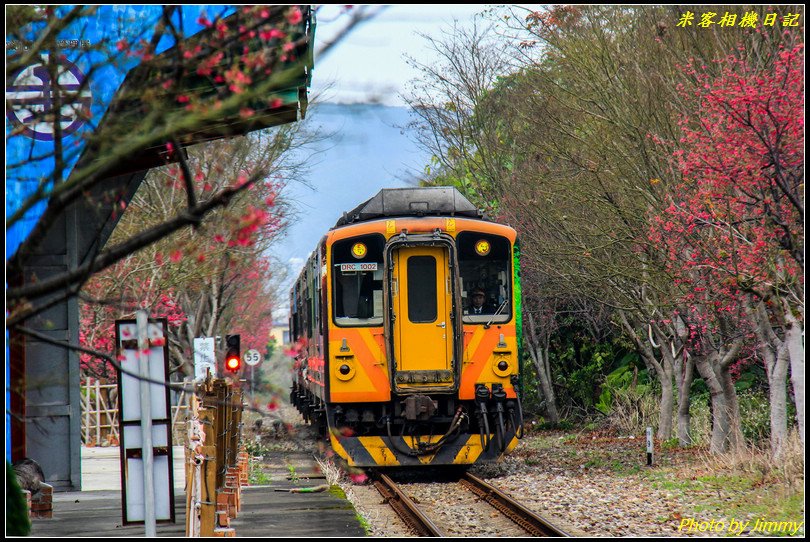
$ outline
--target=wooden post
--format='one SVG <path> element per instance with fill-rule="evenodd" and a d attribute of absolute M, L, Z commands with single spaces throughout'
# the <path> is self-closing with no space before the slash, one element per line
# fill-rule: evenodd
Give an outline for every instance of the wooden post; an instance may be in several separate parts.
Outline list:
<path fill-rule="evenodd" d="M 186 499 L 185 508 L 186 514 L 185 537 L 196 537 L 199 529 L 195 525 L 196 510 L 194 497 L 196 489 L 193 474 L 193 466 L 192 435 L 194 431 L 193 426 L 197 421 L 193 419 L 187 421 L 186 433 L 186 437 L 184 441 L 184 471 L 185 479 Z"/>
<path fill-rule="evenodd" d="M 234 388 L 231 382 L 221 379 L 206 379 L 197 389 L 198 398 L 193 398 L 193 407 L 205 435 L 202 453 L 205 459 L 202 464 L 198 495 L 200 524 L 199 531 L 189 536 L 235 536 L 235 530 L 230 526 L 229 518 L 234 517 L 241 504 L 238 493 L 241 489 L 238 462 L 238 447 L 241 443 L 240 437 L 242 402 L 241 391 Z M 194 501 L 187 501 L 187 508 L 193 511 L 196 505 Z M 187 524 L 187 533 L 194 531 Z M 190 482 L 189 487 L 192 487 L 194 482 Z"/>
<path fill-rule="evenodd" d="M 106 433 L 106 440 L 112 445 L 111 439 L 112 433 L 112 425 L 110 413 L 110 410 L 104 397 L 101 393 L 99 388 L 99 392 L 97 395 L 97 402 L 99 405 L 100 417 L 104 422 L 102 426 L 104 429 L 110 428 Z M 108 385 L 101 386 L 106 390 Z"/>
<path fill-rule="evenodd" d="M 215 410 L 205 408 L 199 410 L 199 419 L 203 427 L 205 445 L 202 446 L 202 452 L 205 457 L 203 464 L 201 480 L 200 497 L 201 506 L 200 511 L 200 536 L 207 537 L 214 536 L 214 530 L 216 526 L 216 511 L 217 489 L 216 481 L 218 468 L 216 459 L 217 455 L 214 418 Z"/>
<path fill-rule="evenodd" d="M 228 411 L 226 403 L 227 397 L 227 386 L 224 380 L 219 379 L 214 382 L 214 400 L 216 404 L 216 418 L 215 422 L 216 438 L 216 487 L 221 489 L 224 485 L 225 477 L 225 470 L 227 462 L 227 445 L 226 441 L 227 433 L 227 413 Z"/>
<path fill-rule="evenodd" d="M 96 399 L 95 404 L 96 432 L 96 444 L 100 446 L 101 440 L 101 436 L 100 401 L 100 382 L 97 378 L 95 381 L 95 391 Z"/>
<path fill-rule="evenodd" d="M 112 403 L 112 400 L 108 406 L 110 425 L 111 433 L 111 437 L 114 437 L 116 442 L 120 445 L 120 437 L 118 429 L 118 408 L 117 401 Z M 110 384 L 110 390 L 117 389 L 117 384 Z"/>
<path fill-rule="evenodd" d="M 174 414 L 172 420 L 172 428 L 176 425 L 179 415 L 181 409 L 184 401 L 186 392 L 185 389 L 186 382 L 184 379 L 184 387 L 178 399 L 177 406 L 176 404 Z"/>
<path fill-rule="evenodd" d="M 85 391 L 86 400 L 85 417 L 85 425 L 84 429 L 85 433 L 85 444 L 89 446 L 90 436 L 90 412 L 91 408 L 90 389 L 92 379 L 88 376 L 85 383 L 86 386 Z"/>
<path fill-rule="evenodd" d="M 186 495 L 186 537 L 197 537 L 199 534 L 199 523 L 197 515 L 196 503 L 198 499 L 198 493 L 199 487 L 195 479 L 196 461 L 196 457 L 197 447 L 202 445 L 201 441 L 202 433 L 199 427 L 199 421 L 197 418 L 197 411 L 194 407 L 191 417 L 187 420 L 184 441 L 184 448 L 185 456 L 184 467 Z"/>

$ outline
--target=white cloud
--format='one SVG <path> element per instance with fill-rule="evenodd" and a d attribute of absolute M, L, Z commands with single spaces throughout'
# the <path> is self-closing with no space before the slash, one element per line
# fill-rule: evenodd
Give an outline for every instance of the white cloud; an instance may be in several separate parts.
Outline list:
<path fill-rule="evenodd" d="M 429 50 L 424 39 L 417 34 L 436 36 L 452 27 L 454 20 L 463 25 L 471 24 L 475 15 L 487 9 L 488 5 L 393 5 L 372 19 L 357 27 L 346 37 L 323 59 L 315 59 L 312 87 L 316 94 L 323 92 L 327 101 L 342 103 L 379 103 L 398 106 L 406 105 L 398 95 L 404 91 L 407 83 L 420 75 L 418 71 L 408 65 L 405 59 L 406 53 L 422 62 L 431 62 L 434 53 Z M 318 24 L 315 34 L 317 47 L 332 39 L 336 31 L 348 21 L 347 15 L 339 16 L 338 6 L 325 6 L 318 16 Z"/>

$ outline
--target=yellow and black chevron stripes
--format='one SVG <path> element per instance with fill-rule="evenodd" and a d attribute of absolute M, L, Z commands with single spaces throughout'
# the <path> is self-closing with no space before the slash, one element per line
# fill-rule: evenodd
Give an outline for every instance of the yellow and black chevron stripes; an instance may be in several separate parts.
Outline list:
<path fill-rule="evenodd" d="M 516 446 L 518 441 L 513 432 L 507 433 L 508 445 L 505 451 L 499 451 L 493 439 L 487 448 L 482 447 L 481 438 L 478 434 L 460 436 L 456 441 L 445 444 L 435 454 L 418 456 L 406 454 L 399 450 L 410 449 L 418 444 L 414 441 L 425 443 L 438 441 L 439 437 L 423 438 L 392 436 L 344 436 L 337 432 L 331 432 L 330 439 L 333 450 L 347 461 L 350 466 L 365 467 L 384 467 L 457 464 L 461 465 L 495 461 L 504 454 L 510 453 Z"/>

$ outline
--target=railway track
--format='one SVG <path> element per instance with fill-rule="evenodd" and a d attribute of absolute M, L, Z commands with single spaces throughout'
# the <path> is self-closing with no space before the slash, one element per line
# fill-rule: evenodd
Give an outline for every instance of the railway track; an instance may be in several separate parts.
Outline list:
<path fill-rule="evenodd" d="M 473 475 L 466 473 L 457 483 L 458 487 L 473 494 L 477 501 L 485 502 L 526 532 L 528 536 L 567 537 L 567 533 L 555 527 L 548 521 L 525 507 L 493 486 Z M 392 507 L 416 536 L 448 537 L 445 530 L 435 523 L 403 489 L 387 476 L 377 471 L 371 471 L 374 484 L 388 505 Z"/>
<path fill-rule="evenodd" d="M 545 519 L 526 508 L 518 502 L 488 483 L 469 473 L 465 473 L 463 478 L 458 482 L 491 505 L 528 532 L 531 536 L 546 537 L 568 537 L 568 534 L 555 527 Z"/>
<path fill-rule="evenodd" d="M 387 476 L 375 471 L 372 474 L 375 486 L 384 498 L 385 502 L 395 510 L 400 517 L 417 536 L 444 537 L 447 535 L 440 529 L 422 512 L 414 501 L 404 493 L 396 483 Z"/>

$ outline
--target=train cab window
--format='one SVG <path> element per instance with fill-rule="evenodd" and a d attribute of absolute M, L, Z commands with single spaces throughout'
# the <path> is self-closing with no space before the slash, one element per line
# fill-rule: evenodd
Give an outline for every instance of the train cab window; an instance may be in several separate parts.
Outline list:
<path fill-rule="evenodd" d="M 335 242 L 332 248 L 333 282 L 333 310 L 335 323 L 340 326 L 377 326 L 383 324 L 383 251 L 386 239 L 381 235 L 375 234 Z"/>
<path fill-rule="evenodd" d="M 428 323 L 436 321 L 438 312 L 437 301 L 437 272 L 436 259 L 432 256 L 412 256 L 407 260 L 408 294 L 408 319 L 413 323 Z"/>
<path fill-rule="evenodd" d="M 497 323 L 508 322 L 511 318 L 511 283 L 511 248 L 509 240 L 500 236 L 475 232 L 461 232 L 457 237 L 457 247 L 459 258 L 459 271 L 461 282 L 463 322 L 471 324 L 492 322 Z"/>

